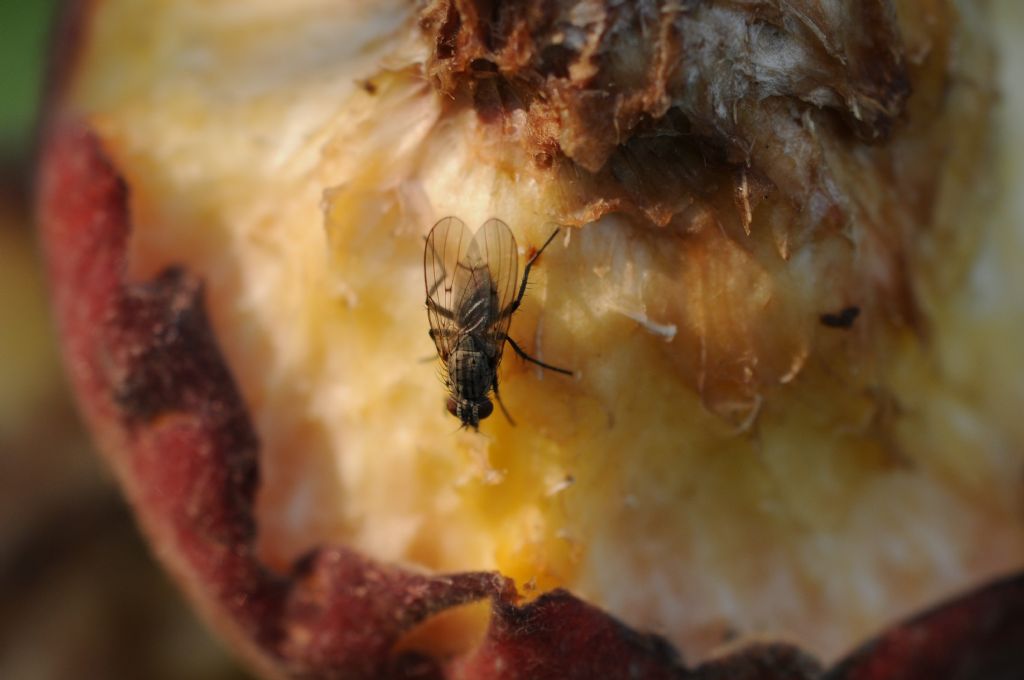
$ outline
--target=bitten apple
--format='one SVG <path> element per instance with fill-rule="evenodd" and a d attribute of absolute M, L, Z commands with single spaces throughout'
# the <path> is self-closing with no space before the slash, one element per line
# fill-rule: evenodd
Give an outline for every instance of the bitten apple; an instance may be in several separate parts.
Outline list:
<path fill-rule="evenodd" d="M 777 2 L 337 2 L 95 0 L 68 3 L 40 156 L 39 218 L 67 360 L 81 405 L 160 556 L 204 612 L 264 673 L 352 677 L 686 677 L 748 667 L 775 677 L 809 677 L 886 625 L 1024 565 L 1021 343 L 1020 205 L 1001 189 L 1017 177 L 1017 35 L 1024 23 L 1014 6 L 963 1 Z M 573 369 L 574 377 L 547 375 L 509 355 L 501 366 L 502 396 L 517 425 L 494 413 L 477 432 L 456 430 L 434 367 L 424 305 L 423 236 L 447 214 L 474 226 L 496 216 L 511 226 L 526 258 L 559 223 L 567 228 L 536 263 L 531 288 L 509 331 L 534 357 Z M 1013 640 L 1018 585 L 1009 580 L 948 612 L 1004 601 L 998 640 Z M 925 638 L 946 654 L 987 647 L 967 632 Z M 691 671 L 681 662 L 717 658 L 727 643 L 734 654 Z M 857 677 L 852 660 L 831 677 Z"/>

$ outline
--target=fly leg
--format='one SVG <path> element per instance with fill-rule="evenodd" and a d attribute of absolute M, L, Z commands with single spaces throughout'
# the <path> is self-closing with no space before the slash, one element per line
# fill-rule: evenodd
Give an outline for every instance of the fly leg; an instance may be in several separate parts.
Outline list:
<path fill-rule="evenodd" d="M 455 313 L 445 308 L 428 296 L 426 299 L 426 305 L 428 309 L 441 316 L 447 319 L 455 319 Z"/>
<path fill-rule="evenodd" d="M 499 318 L 503 319 L 508 317 L 518 309 L 525 294 L 530 271 L 534 263 L 559 232 L 561 230 L 556 228 L 538 251 L 534 253 L 525 266 L 522 281 L 516 298 L 500 313 Z"/>
<path fill-rule="evenodd" d="M 452 328 L 430 328 L 428 332 L 429 336 L 434 343 L 437 350 L 434 355 L 418 359 L 419 363 L 428 363 L 440 358 L 443 362 L 447 362 L 447 355 L 443 355 L 439 348 L 442 346 L 438 339 L 448 339 L 457 335 L 457 331 Z"/>
<path fill-rule="evenodd" d="M 495 375 L 492 385 L 495 397 L 503 413 L 511 425 L 515 428 L 516 423 L 507 410 L 500 396 L 498 385 L 497 375 Z"/>
<path fill-rule="evenodd" d="M 436 344 L 439 338 L 450 338 L 457 335 L 457 330 L 450 328 L 431 328 L 428 332 L 429 336 Z"/>
<path fill-rule="evenodd" d="M 521 349 L 513 339 L 507 335 L 503 335 L 498 338 L 507 341 L 519 357 L 544 368 L 550 370 L 566 375 L 571 376 L 575 375 L 572 371 L 554 366 L 543 362 L 528 355 L 525 351 Z"/>

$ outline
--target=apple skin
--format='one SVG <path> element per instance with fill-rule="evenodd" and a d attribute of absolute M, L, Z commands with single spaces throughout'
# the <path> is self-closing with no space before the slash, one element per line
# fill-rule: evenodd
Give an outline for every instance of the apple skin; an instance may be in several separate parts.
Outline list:
<path fill-rule="evenodd" d="M 977 589 L 962 597 L 928 611 L 909 621 L 895 625 L 848 656 L 824 676 L 823 680 L 921 680 L 937 678 L 976 680 L 1021 677 L 1024 673 L 1024 576 L 1018 574 Z"/>
<path fill-rule="evenodd" d="M 669 644 L 659 637 L 634 631 L 566 591 L 556 590 L 523 605 L 510 581 L 496 573 L 422 574 L 371 560 L 343 546 L 322 546 L 295 563 L 287 573 L 276 573 L 260 562 L 255 545 L 254 495 L 259 484 L 259 443 L 246 407 L 227 368 L 204 311 L 203 283 L 180 266 L 142 283 L 126 280 L 126 248 L 132 225 L 127 186 L 88 124 L 64 109 L 61 94 L 74 77 L 76 49 L 93 3 L 68 1 L 58 31 L 39 151 L 36 199 L 37 218 L 66 365 L 80 408 L 103 454 L 114 470 L 154 550 L 211 625 L 263 676 L 325 678 L 531 678 L 628 678 L 906 680 L 942 677 L 970 680 L 1024 675 L 1024 575 L 990 585 L 883 633 L 828 671 L 790 644 L 751 645 L 695 668 L 688 668 Z M 405 633 L 437 613 L 464 603 L 490 599 L 492 620 L 482 644 L 462 657 L 444 660 L 393 651 Z"/>

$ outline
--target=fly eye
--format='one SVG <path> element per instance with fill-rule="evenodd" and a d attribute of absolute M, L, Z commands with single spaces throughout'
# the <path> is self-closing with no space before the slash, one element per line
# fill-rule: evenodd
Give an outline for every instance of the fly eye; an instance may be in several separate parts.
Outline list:
<path fill-rule="evenodd" d="M 458 405 L 455 399 L 449 398 L 447 401 L 447 409 L 451 415 L 458 417 Z"/>
<path fill-rule="evenodd" d="M 493 404 L 489 401 L 484 401 L 479 404 L 478 409 L 478 418 L 482 420 L 488 417 L 493 411 Z"/>

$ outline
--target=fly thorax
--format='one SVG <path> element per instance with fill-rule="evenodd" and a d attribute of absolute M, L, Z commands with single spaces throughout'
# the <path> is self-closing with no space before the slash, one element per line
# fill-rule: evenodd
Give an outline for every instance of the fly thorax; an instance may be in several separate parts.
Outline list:
<path fill-rule="evenodd" d="M 470 332 L 478 331 L 487 328 L 495 322 L 496 312 L 496 304 L 495 293 L 492 288 L 490 276 L 483 273 L 476 282 L 476 286 L 468 291 L 458 310 L 458 321 L 461 328 Z"/>

